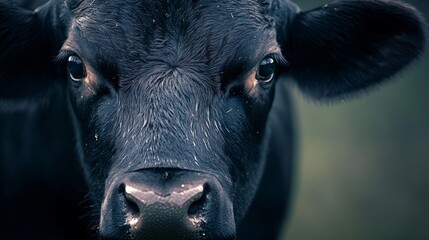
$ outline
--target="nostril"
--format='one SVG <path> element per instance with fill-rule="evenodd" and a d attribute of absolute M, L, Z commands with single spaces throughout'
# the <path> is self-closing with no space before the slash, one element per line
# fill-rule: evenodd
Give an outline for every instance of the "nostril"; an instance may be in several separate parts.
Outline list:
<path fill-rule="evenodd" d="M 136 216 L 140 214 L 140 210 L 137 204 L 125 197 L 125 201 L 130 211 L 131 215 Z"/>
<path fill-rule="evenodd" d="M 204 184 L 203 189 L 203 193 L 200 198 L 197 199 L 189 206 L 188 211 L 187 213 L 190 218 L 198 217 L 199 216 L 204 212 L 204 208 L 206 207 L 208 195 L 210 191 L 210 188 L 208 184 Z"/>
<path fill-rule="evenodd" d="M 126 188 L 125 184 L 121 184 L 119 187 L 118 191 L 120 195 L 124 197 L 124 201 L 129 211 L 130 214 L 134 216 L 138 216 L 140 214 L 140 210 L 138 206 L 138 203 L 135 202 L 135 199 L 126 192 Z"/>

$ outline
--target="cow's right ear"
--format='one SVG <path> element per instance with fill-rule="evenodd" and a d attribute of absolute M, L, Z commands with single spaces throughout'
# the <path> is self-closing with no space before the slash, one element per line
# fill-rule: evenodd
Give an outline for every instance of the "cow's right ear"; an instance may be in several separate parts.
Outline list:
<path fill-rule="evenodd" d="M 24 9 L 9 1 L 0 0 L 0 109 L 0 113 L 6 112 L 27 111 L 46 104 L 51 98 L 53 88 L 60 85 L 54 83 L 61 73 L 55 65 L 54 60 L 65 38 L 67 26 L 62 21 L 62 19 L 67 19 L 67 12 L 63 6 L 64 1 L 60 0 L 52 0 L 48 2 L 34 11 Z M 59 86 L 65 86 L 64 83 Z"/>
<path fill-rule="evenodd" d="M 63 25 L 59 19 L 59 8 L 58 1 L 51 1 L 33 11 L 21 8 L 13 2 L 0 1 L 0 73 L 4 76 L 13 76 L 19 73 L 26 72 L 33 74 L 42 73 L 46 73 L 47 68 L 52 67 L 52 60 L 60 46 L 64 37 Z"/>

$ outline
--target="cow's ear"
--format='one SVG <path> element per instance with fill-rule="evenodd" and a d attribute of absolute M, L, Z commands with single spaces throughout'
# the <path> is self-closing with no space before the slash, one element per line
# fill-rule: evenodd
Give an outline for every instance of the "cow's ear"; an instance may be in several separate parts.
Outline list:
<path fill-rule="evenodd" d="M 293 19 L 276 26 L 278 41 L 281 46 L 283 54 L 290 64 L 289 73 L 304 92 L 317 99 L 331 99 L 357 92 L 379 83 L 403 69 L 422 54 L 425 48 L 425 23 L 419 12 L 411 6 L 397 1 L 389 0 L 343 0 L 306 12 L 297 12 Z M 283 19 L 278 15 L 276 19 Z M 287 23 L 287 28 L 283 25 Z"/>
<path fill-rule="evenodd" d="M 51 1 L 33 11 L 22 8 L 12 2 L 0 1 L 0 72 L 4 75 L 15 75 L 15 72 L 29 72 L 33 73 L 42 72 L 46 72 L 46 67 L 49 67 L 60 45 L 60 39 L 63 34 L 61 30 L 57 27 L 62 25 L 59 22 L 58 6 L 57 1 Z"/>
<path fill-rule="evenodd" d="M 59 86 L 55 82 L 60 72 L 53 61 L 65 38 L 66 30 L 66 26 L 61 19 L 65 19 L 67 13 L 62 6 L 65 2 L 61 0 L 52 0 L 34 11 L 27 10 L 18 6 L 11 1 L 6 1 L 0 0 L 0 109 L 0 113 L 6 112 L 27 111 L 46 104 L 50 98 L 54 88 Z"/>

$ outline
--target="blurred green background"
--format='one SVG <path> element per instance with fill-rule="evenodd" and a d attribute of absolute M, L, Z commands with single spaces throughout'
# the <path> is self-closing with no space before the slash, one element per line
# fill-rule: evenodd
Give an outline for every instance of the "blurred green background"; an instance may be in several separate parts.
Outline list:
<path fill-rule="evenodd" d="M 285 227 L 283 238 L 289 240 L 340 239 L 349 240 L 396 239 L 405 240 L 429 239 L 429 55 L 427 52 L 422 61 L 398 76 L 394 80 L 369 94 L 356 99 L 340 103 L 325 105 L 312 102 L 295 91 L 296 117 L 299 144 L 293 198 L 289 220 Z M 295 0 L 303 10 L 309 10 L 329 2 L 325 0 Z M 429 1 L 424 0 L 407 1 L 418 8 L 429 20 Z"/>

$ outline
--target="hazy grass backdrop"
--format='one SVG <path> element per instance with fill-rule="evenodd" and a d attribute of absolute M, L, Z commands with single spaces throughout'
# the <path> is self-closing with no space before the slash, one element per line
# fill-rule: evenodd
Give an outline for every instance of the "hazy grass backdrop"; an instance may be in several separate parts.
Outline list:
<path fill-rule="evenodd" d="M 289 222 L 285 227 L 284 240 L 338 240 L 374 240 L 412 240 L 429 239 L 429 55 L 427 51 L 422 62 L 401 74 L 379 89 L 366 96 L 334 104 L 316 104 L 297 93 L 295 97 L 299 147 L 297 159 L 293 200 Z M 429 20 L 429 0 L 409 0 L 408 2 L 418 8 Z M 328 2 L 323 0 L 296 0 L 303 10 L 308 10 Z"/>

